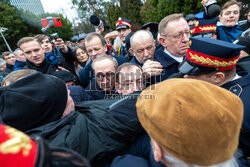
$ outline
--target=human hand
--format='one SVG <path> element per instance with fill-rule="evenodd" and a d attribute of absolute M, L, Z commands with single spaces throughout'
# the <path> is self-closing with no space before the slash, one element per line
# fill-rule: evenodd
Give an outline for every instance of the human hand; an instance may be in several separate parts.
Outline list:
<path fill-rule="evenodd" d="M 56 39 L 54 43 L 56 48 L 61 49 L 61 50 L 63 53 L 67 53 L 68 52 L 68 48 L 64 42 L 61 38 L 57 38 L 59 39 Z"/>
<path fill-rule="evenodd" d="M 162 68 L 163 68 L 160 62 L 149 60 L 148 60 L 143 64 L 142 69 L 144 74 L 145 72 L 146 76 L 147 79 L 153 76 L 157 76 L 160 75 L 163 70 Z"/>

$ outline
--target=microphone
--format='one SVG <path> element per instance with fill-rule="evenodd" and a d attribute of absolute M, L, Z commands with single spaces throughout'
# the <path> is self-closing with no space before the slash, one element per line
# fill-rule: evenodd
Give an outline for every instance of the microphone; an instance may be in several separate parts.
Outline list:
<path fill-rule="evenodd" d="M 51 65 L 58 65 L 58 59 L 55 54 L 51 53 L 47 53 L 45 56 L 46 61 Z"/>
<path fill-rule="evenodd" d="M 95 15 L 91 15 L 90 20 L 91 24 L 95 26 L 95 28 L 96 28 L 100 29 L 101 27 L 102 25 L 103 27 L 103 22 Z"/>
<path fill-rule="evenodd" d="M 217 17 L 220 13 L 221 9 L 219 5 L 218 5 L 216 0 L 213 0 L 213 1 L 206 4 L 205 5 L 206 8 L 205 9 L 208 16 L 214 18 L 212 17 Z"/>

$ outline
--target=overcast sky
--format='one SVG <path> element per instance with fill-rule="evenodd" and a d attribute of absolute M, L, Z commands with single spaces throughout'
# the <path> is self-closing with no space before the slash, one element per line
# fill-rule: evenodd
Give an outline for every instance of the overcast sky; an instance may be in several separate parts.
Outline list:
<path fill-rule="evenodd" d="M 76 13 L 75 9 L 71 9 L 72 5 L 72 1 L 70 0 L 41 0 L 43 6 L 45 11 L 46 12 L 53 13 L 51 12 L 58 13 L 62 13 L 65 17 L 66 15 L 68 19 L 72 22 L 72 21 L 76 16 L 77 18 L 77 11 Z"/>

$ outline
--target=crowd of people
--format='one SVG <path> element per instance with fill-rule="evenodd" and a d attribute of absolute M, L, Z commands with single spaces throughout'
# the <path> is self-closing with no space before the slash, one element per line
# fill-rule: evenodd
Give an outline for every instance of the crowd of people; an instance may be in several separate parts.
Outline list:
<path fill-rule="evenodd" d="M 17 49 L 13 52 L 4 52 L 0 61 L 0 78 L 1 82 L 0 93 L 0 166 L 23 166 L 38 167 L 55 166 L 138 167 L 197 167 L 202 166 L 225 167 L 245 167 L 250 166 L 250 102 L 248 98 L 250 94 L 250 8 L 247 14 L 247 22 L 242 25 L 238 25 L 241 7 L 241 3 L 234 0 L 229 0 L 220 8 L 214 0 L 201 0 L 204 7 L 204 19 L 201 20 L 193 14 L 184 15 L 179 13 L 169 15 L 162 19 L 158 25 L 158 36 L 151 26 L 158 23 L 145 24 L 142 29 L 132 32 L 130 19 L 119 18 L 116 23 L 116 28 L 119 34 L 112 47 L 109 47 L 100 30 L 80 36 L 77 44 L 73 46 L 66 43 L 60 38 L 55 39 L 43 34 L 38 34 L 33 37 L 23 37 L 17 43 Z"/>

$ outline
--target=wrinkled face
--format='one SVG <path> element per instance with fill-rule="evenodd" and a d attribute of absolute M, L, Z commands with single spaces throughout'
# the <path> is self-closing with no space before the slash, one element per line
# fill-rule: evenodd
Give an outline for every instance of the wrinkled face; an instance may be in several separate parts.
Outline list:
<path fill-rule="evenodd" d="M 145 87 L 144 83 L 143 74 L 141 69 L 135 66 L 128 68 L 126 67 L 122 68 L 119 73 L 119 83 L 116 83 L 116 88 L 119 94 L 126 95 L 130 94 L 134 92 L 143 90 Z"/>
<path fill-rule="evenodd" d="M 123 43 L 125 43 L 125 39 L 127 35 L 131 32 L 131 29 L 126 28 L 122 28 L 117 30 L 118 32 L 118 34 Z"/>
<path fill-rule="evenodd" d="M 41 45 L 45 52 L 45 53 L 49 53 L 52 52 L 52 46 L 48 38 L 44 38 L 41 42 Z"/>
<path fill-rule="evenodd" d="M 222 11 L 222 15 L 220 15 L 219 20 L 220 18 L 220 22 L 221 22 L 227 27 L 231 27 L 235 26 L 239 19 L 240 14 L 240 10 L 239 6 L 235 4 L 236 5 L 233 5 Z"/>
<path fill-rule="evenodd" d="M 112 61 L 107 59 L 105 59 L 101 61 L 95 63 L 93 67 L 95 76 L 97 83 L 101 89 L 105 91 L 109 91 L 114 90 L 115 84 L 115 74 L 116 70 Z"/>
<path fill-rule="evenodd" d="M 155 47 L 153 38 L 149 36 L 145 36 L 145 38 L 138 39 L 134 39 L 132 49 L 133 49 L 133 53 L 137 60 L 142 64 L 146 62 L 148 60 L 153 60 L 154 56 Z"/>
<path fill-rule="evenodd" d="M 107 50 L 106 45 L 103 46 L 101 40 L 96 36 L 95 36 L 90 40 L 85 42 L 85 46 L 88 54 L 90 57 L 92 61 L 96 59 L 98 56 L 103 55 L 105 54 Z"/>
<path fill-rule="evenodd" d="M 188 25 L 186 21 L 182 18 L 178 20 L 171 21 L 168 23 L 160 37 L 160 42 L 166 49 L 168 51 L 173 55 L 177 57 L 181 57 L 185 55 L 188 47 L 188 43 L 190 36 L 190 30 Z"/>
<path fill-rule="evenodd" d="M 82 50 L 83 49 L 78 48 L 76 51 L 76 57 L 79 62 L 82 63 L 86 62 L 88 60 L 88 56 L 87 53 Z"/>
<path fill-rule="evenodd" d="M 20 45 L 20 47 L 24 53 L 25 57 L 32 63 L 37 66 L 40 66 L 43 61 L 44 61 L 45 57 L 45 53 L 40 44 L 38 43 L 40 42 L 34 41 L 30 41 L 25 43 L 24 43 Z"/>
<path fill-rule="evenodd" d="M 16 56 L 15 55 L 11 53 L 12 54 L 7 55 L 9 56 L 4 56 L 4 59 L 7 64 L 14 65 L 15 64 Z"/>

